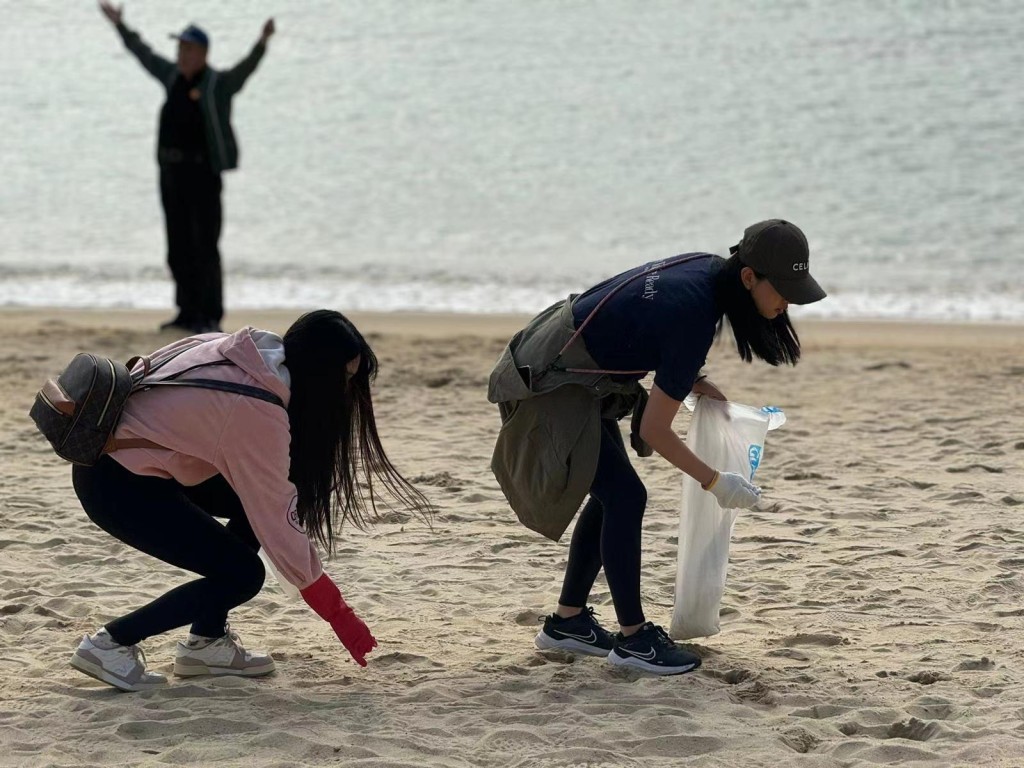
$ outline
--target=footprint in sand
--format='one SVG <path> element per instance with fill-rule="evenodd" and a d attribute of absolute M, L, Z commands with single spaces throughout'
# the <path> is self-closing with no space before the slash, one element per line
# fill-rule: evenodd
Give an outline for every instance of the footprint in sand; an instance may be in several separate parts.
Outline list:
<path fill-rule="evenodd" d="M 910 720 L 892 724 L 887 731 L 887 738 L 899 738 L 917 741 L 928 741 L 941 731 L 941 727 L 938 723 L 922 721 L 916 718 L 911 718 Z"/>
<path fill-rule="evenodd" d="M 912 674 L 906 678 L 910 682 L 914 682 L 923 685 L 932 685 L 940 681 L 947 681 L 951 679 L 947 674 L 930 671 L 923 671 Z"/>
<path fill-rule="evenodd" d="M 835 478 L 815 472 L 803 471 L 797 471 L 782 475 L 785 481 L 809 480 L 833 480 Z"/>
<path fill-rule="evenodd" d="M 779 738 L 786 745 L 798 753 L 806 754 L 814 750 L 822 743 L 822 739 L 819 738 L 806 729 L 799 727 L 794 727 L 786 730 Z"/>
<path fill-rule="evenodd" d="M 632 768 L 646 764 L 621 753 L 589 747 L 571 747 L 552 751 L 536 751 L 516 762 L 509 764 L 510 768 L 563 768 L 567 766 L 591 766 L 595 768 L 609 768 L 613 766 L 621 768 Z"/>
<path fill-rule="evenodd" d="M 946 470 L 947 473 L 966 473 L 975 470 L 981 470 L 991 474 L 1000 474 L 1005 471 L 1001 467 L 997 467 L 976 463 L 957 467 L 948 467 Z"/>
<path fill-rule="evenodd" d="M 867 726 L 853 721 L 840 724 L 837 729 L 846 736 L 863 735 L 880 739 L 888 739 L 899 738 L 923 742 L 929 740 L 941 731 L 941 726 L 934 722 L 926 722 L 913 717 L 908 720 L 895 723 L 888 726 Z"/>
<path fill-rule="evenodd" d="M 444 488 L 455 491 L 462 491 L 462 481 L 453 477 L 448 471 L 443 472 L 419 475 L 410 478 L 410 482 L 417 484 L 421 484 Z"/>
<path fill-rule="evenodd" d="M 827 704 L 819 704 L 808 708 L 795 710 L 789 714 L 792 717 L 797 717 L 813 719 L 828 719 L 843 714 L 850 711 L 850 707 Z"/>
<path fill-rule="evenodd" d="M 912 365 L 906 361 L 898 360 L 899 361 L 882 362 L 867 366 L 862 370 L 869 371 L 881 371 L 890 368 L 910 369 Z"/>
<path fill-rule="evenodd" d="M 131 721 L 123 723 L 115 728 L 115 733 L 121 738 L 127 740 L 145 740 L 168 739 L 181 736 L 192 738 L 207 736 L 249 733 L 259 731 L 261 726 L 256 722 L 204 716 L 175 722 L 145 721 Z"/>
<path fill-rule="evenodd" d="M 490 548 L 492 553 L 496 554 L 508 548 L 521 547 L 527 544 L 526 542 L 518 541 L 505 541 L 494 545 Z"/>
<path fill-rule="evenodd" d="M 737 685 L 747 681 L 753 679 L 755 675 L 751 670 L 745 669 L 735 669 L 726 671 L 712 670 L 704 670 L 705 675 L 725 682 L 731 685 Z"/>
<path fill-rule="evenodd" d="M 557 649 L 549 649 L 545 650 L 538 650 L 534 658 L 542 660 L 542 663 L 571 664 L 575 663 L 577 656 L 570 652 Z M 537 664 L 527 664 L 527 666 L 540 666 Z"/>
<path fill-rule="evenodd" d="M 805 662 L 811 660 L 811 656 L 801 651 L 790 648 L 781 648 L 767 652 L 767 656 L 772 657 L 778 657 L 791 659 L 797 661 Z"/>
<path fill-rule="evenodd" d="M 979 658 L 981 659 L 967 660 L 960 663 L 955 669 L 955 671 L 986 671 L 995 669 L 996 665 L 993 661 L 986 657 Z"/>
<path fill-rule="evenodd" d="M 906 707 L 907 712 L 914 717 L 925 720 L 946 720 L 951 718 L 958 712 L 953 703 L 945 699 L 937 697 L 929 697 L 925 696 L 920 698 L 917 704 Z"/>
<path fill-rule="evenodd" d="M 999 617 L 1017 617 L 1024 616 L 1024 608 L 1019 609 L 1001 610 L 995 611 L 995 615 Z"/>
<path fill-rule="evenodd" d="M 777 702 L 776 693 L 763 683 L 757 680 L 751 680 L 738 685 L 736 688 L 728 690 L 730 698 L 743 702 L 768 706 L 774 706 Z"/>
<path fill-rule="evenodd" d="M 549 745 L 549 740 L 531 729 L 510 727 L 503 727 L 486 734 L 476 745 L 485 748 L 488 754 L 497 753 L 511 753 L 516 755 L 534 753 L 539 749 Z"/>
<path fill-rule="evenodd" d="M 851 641 L 838 635 L 826 633 L 801 633 L 783 638 L 780 642 L 783 646 L 788 647 L 804 646 L 809 645 L 814 646 L 831 647 L 839 645 L 849 645 Z"/>
<path fill-rule="evenodd" d="M 513 620 L 517 625 L 524 626 L 535 627 L 542 619 L 546 615 L 532 609 L 526 609 L 514 615 Z"/>
<path fill-rule="evenodd" d="M 374 666 L 385 668 L 399 666 L 405 666 L 443 668 L 443 664 L 421 655 L 401 652 L 392 652 L 380 656 L 374 659 Z"/>

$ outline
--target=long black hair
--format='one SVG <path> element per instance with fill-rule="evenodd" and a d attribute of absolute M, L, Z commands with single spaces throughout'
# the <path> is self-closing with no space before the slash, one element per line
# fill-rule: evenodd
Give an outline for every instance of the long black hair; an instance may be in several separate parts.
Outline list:
<path fill-rule="evenodd" d="M 784 363 L 795 366 L 801 354 L 799 338 L 787 311 L 772 319 L 767 319 L 759 313 L 750 292 L 743 284 L 740 274 L 745 265 L 736 254 L 723 261 L 715 278 L 716 302 L 724 314 L 717 331 L 721 333 L 726 317 L 732 330 L 740 357 L 748 363 L 755 356 L 774 366 Z M 754 271 L 758 278 L 766 277 Z"/>
<path fill-rule="evenodd" d="M 350 522 L 360 529 L 379 518 L 377 490 L 382 486 L 389 501 L 410 508 L 428 520 L 434 508 L 422 493 L 402 477 L 386 455 L 377 431 L 370 388 L 378 369 L 378 360 L 367 342 L 351 322 L 339 312 L 322 309 L 302 315 L 284 335 L 285 364 L 291 376 L 291 392 L 288 409 L 291 434 L 290 477 L 298 490 L 297 516 L 310 537 L 333 552 L 335 527 Z M 346 366 L 358 356 L 360 360 L 356 373 L 350 374 Z"/>

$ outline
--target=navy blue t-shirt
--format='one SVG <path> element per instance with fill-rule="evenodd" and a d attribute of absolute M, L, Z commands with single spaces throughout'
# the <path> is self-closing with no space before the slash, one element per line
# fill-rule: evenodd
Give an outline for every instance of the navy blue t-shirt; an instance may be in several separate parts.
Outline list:
<path fill-rule="evenodd" d="M 688 395 L 705 361 L 722 314 L 717 307 L 714 294 L 714 275 L 723 263 L 721 257 L 701 253 L 702 258 L 653 272 L 645 277 L 636 279 L 613 296 L 597 313 L 582 334 L 588 351 L 601 368 L 612 370 L 642 370 L 655 372 L 654 383 L 670 397 L 681 401 Z M 672 260 L 649 263 L 611 278 L 578 297 L 573 307 L 574 322 L 577 328 L 607 293 L 630 277 Z M 638 375 L 626 378 L 643 378 Z"/>

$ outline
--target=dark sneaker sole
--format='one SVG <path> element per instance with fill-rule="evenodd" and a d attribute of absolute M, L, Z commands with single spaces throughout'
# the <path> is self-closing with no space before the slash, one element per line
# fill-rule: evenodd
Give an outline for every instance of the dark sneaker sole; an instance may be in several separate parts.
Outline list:
<path fill-rule="evenodd" d="M 667 676 L 683 674 L 694 671 L 702 665 L 699 659 L 694 662 L 679 666 L 672 666 L 656 665 L 633 656 L 621 656 L 617 653 L 613 652 L 607 656 L 608 663 L 616 666 L 636 669 L 651 674 L 661 676 Z"/>
<path fill-rule="evenodd" d="M 535 638 L 535 646 L 541 650 L 563 650 L 598 657 L 607 657 L 611 649 L 603 649 L 572 638 L 555 639 L 541 630 Z"/>

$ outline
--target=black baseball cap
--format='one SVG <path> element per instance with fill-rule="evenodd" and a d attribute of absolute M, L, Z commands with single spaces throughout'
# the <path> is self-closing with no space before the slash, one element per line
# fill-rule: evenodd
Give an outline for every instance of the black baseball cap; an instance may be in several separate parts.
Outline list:
<path fill-rule="evenodd" d="M 205 48 L 209 48 L 209 37 L 202 29 L 195 25 L 189 25 L 180 33 L 174 33 L 170 34 L 170 39 L 175 39 L 181 42 L 195 43 Z"/>
<path fill-rule="evenodd" d="M 746 228 L 743 238 L 737 245 L 730 248 L 730 253 L 738 255 L 741 262 L 768 279 L 777 292 L 788 302 L 799 305 L 812 303 L 827 297 L 826 293 L 809 272 L 809 247 L 806 237 L 796 225 L 782 219 L 771 219 L 754 224 Z"/>

